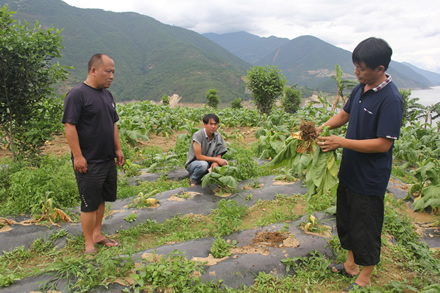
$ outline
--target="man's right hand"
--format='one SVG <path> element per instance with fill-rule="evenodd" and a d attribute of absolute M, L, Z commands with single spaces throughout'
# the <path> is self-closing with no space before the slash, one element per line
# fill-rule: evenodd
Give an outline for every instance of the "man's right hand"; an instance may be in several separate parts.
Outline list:
<path fill-rule="evenodd" d="M 87 171 L 87 163 L 86 159 L 82 156 L 81 157 L 75 158 L 74 159 L 74 170 L 80 173 L 86 173 Z"/>
<path fill-rule="evenodd" d="M 220 167 L 221 166 L 227 165 L 227 161 L 221 158 L 220 157 L 217 161 L 217 163 Z"/>

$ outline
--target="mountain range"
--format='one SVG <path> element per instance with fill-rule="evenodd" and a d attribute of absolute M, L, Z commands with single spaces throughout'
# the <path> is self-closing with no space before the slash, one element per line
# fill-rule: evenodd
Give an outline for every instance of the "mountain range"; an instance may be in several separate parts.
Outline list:
<path fill-rule="evenodd" d="M 63 30 L 61 34 L 63 38 L 63 57 L 59 60 L 60 64 L 73 67 L 68 80 L 54 87 L 59 94 L 66 93 L 70 87 L 86 79 L 88 59 L 95 53 L 104 53 L 109 55 L 115 60 L 116 72 L 111 91 L 117 101 L 146 100 L 160 100 L 164 94 L 169 95 L 178 94 L 184 103 L 199 102 L 206 102 L 206 92 L 210 89 L 217 89 L 221 102 L 229 102 L 236 98 L 249 99 L 250 95 L 245 92 L 245 76 L 252 66 L 276 65 L 286 77 L 289 85 L 296 85 L 328 92 L 336 92 L 335 81 L 331 79 L 336 64 L 340 65 L 345 74 L 344 78 L 354 78 L 350 52 L 332 45 L 312 36 L 302 36 L 292 40 L 274 37 L 263 38 L 244 32 L 225 34 L 201 34 L 179 27 L 164 24 L 148 16 L 132 12 L 117 13 L 98 9 L 82 9 L 71 6 L 60 0 L 0 0 L 0 6 L 8 5 L 8 9 L 17 12 L 13 16 L 16 20 L 27 21 L 32 25 L 37 21 L 43 28 L 54 27 Z M 440 75 L 419 69 L 411 64 L 392 62 L 389 71 L 399 88 L 425 88 L 440 84 Z"/>
<path fill-rule="evenodd" d="M 351 58 L 351 52 L 337 47 L 323 41 L 313 36 L 301 36 L 291 40 L 277 37 L 262 38 L 245 32 L 237 32 L 226 34 L 219 34 L 209 33 L 203 35 L 215 42 L 249 63 L 260 66 L 271 65 L 277 66 L 291 83 L 316 89 L 333 92 L 335 91 L 335 82 L 331 78 L 335 73 L 335 65 L 339 64 L 344 74 L 343 79 L 356 79 Z M 411 64 L 391 61 L 388 71 L 399 88 L 414 88 L 422 89 L 440 84 L 440 74 L 422 70 Z"/>
<path fill-rule="evenodd" d="M 64 31 L 60 34 L 63 38 L 63 57 L 59 60 L 60 64 L 74 67 L 67 82 L 56 88 L 59 93 L 64 93 L 74 85 L 84 80 L 87 74 L 87 62 L 94 53 L 106 53 L 115 60 L 116 70 L 115 78 L 110 89 L 117 101 L 142 100 L 160 100 L 164 94 L 170 95 L 177 94 L 182 97 L 182 102 L 206 102 L 206 92 L 211 88 L 217 89 L 221 100 L 230 101 L 236 98 L 245 98 L 245 83 L 242 79 L 250 65 L 215 43 L 195 32 L 178 27 L 163 24 L 150 17 L 136 13 L 116 13 L 99 9 L 82 9 L 71 6 L 60 0 L 0 0 L 0 7 L 8 3 L 8 9 L 18 12 L 12 16 L 17 20 L 26 21 L 33 25 L 37 19 L 42 28 L 53 26 Z"/>

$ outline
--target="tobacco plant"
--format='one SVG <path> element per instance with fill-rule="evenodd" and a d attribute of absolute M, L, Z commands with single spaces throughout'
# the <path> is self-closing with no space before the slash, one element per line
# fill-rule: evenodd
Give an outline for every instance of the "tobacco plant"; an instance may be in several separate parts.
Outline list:
<path fill-rule="evenodd" d="M 303 175 L 305 172 L 305 181 L 308 188 L 308 199 L 315 195 L 319 197 L 331 190 L 338 184 L 337 174 L 339 169 L 336 151 L 322 152 L 320 148 L 315 142 L 318 136 L 312 122 L 302 122 L 300 128 L 301 132 L 292 134 L 292 136 L 286 139 L 284 147 L 272 161 L 268 165 L 274 168 L 287 167 L 293 170 L 289 174 L 296 175 Z M 329 136 L 329 127 L 324 127 L 320 135 L 325 136 Z"/>
<path fill-rule="evenodd" d="M 221 193 L 228 192 L 234 192 L 238 187 L 238 179 L 237 181 L 238 168 L 230 165 L 225 165 L 221 167 L 216 167 L 202 178 L 202 188 L 212 184 L 216 184 L 219 186 Z"/>

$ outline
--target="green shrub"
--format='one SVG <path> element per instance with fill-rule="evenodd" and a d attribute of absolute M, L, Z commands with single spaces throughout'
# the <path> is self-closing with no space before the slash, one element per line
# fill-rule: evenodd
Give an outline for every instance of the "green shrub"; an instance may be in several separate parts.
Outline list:
<path fill-rule="evenodd" d="M 170 98 L 169 96 L 165 94 L 165 95 L 162 96 L 161 101 L 162 99 L 162 104 L 165 105 L 169 105 L 170 103 Z"/>
<path fill-rule="evenodd" d="M 295 86 L 289 88 L 289 87 L 284 88 L 282 103 L 283 108 L 286 113 L 294 114 L 299 110 L 301 102 L 301 99 L 302 93 L 300 89 L 296 88 L 296 84 Z"/>
<path fill-rule="evenodd" d="M 9 176 L 10 183 L 1 189 L 3 203 L 0 209 L 0 213 L 5 214 L 36 213 L 40 212 L 41 207 L 49 194 L 56 206 L 60 208 L 73 207 L 79 205 L 79 198 L 72 164 L 68 156 L 59 159 L 54 156 L 45 156 L 41 158 L 41 165 L 38 167 L 20 164 L 23 167 Z M 10 170 L 16 170 L 13 163 Z"/>
<path fill-rule="evenodd" d="M 234 99 L 231 103 L 231 108 L 235 109 L 239 109 L 243 108 L 242 102 L 241 98 L 238 98 Z"/>
<path fill-rule="evenodd" d="M 220 99 L 218 95 L 217 94 L 217 90 L 215 89 L 211 89 L 207 92 L 206 96 L 207 100 L 207 105 L 215 109 L 216 109 L 220 101 Z"/>

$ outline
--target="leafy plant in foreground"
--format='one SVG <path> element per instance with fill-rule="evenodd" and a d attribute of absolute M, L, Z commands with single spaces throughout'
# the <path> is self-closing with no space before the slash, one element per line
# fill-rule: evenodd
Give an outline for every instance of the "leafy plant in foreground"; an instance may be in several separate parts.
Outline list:
<path fill-rule="evenodd" d="M 136 292 L 144 292 L 144 290 L 171 290 L 174 292 L 199 292 L 197 287 L 201 285 L 201 280 L 200 276 L 204 271 L 202 263 L 188 260 L 184 257 L 182 252 L 175 250 L 166 257 L 154 254 L 149 258 L 147 259 L 148 263 L 143 263 L 143 266 L 137 268 L 138 272 L 137 274 L 131 275 L 135 282 L 131 288 Z"/>
<path fill-rule="evenodd" d="M 232 192 L 236 190 L 238 186 L 238 182 L 236 178 L 238 172 L 238 168 L 230 165 L 225 165 L 221 167 L 216 167 L 202 178 L 202 188 L 212 184 L 216 184 L 219 186 L 221 193 L 228 192 Z"/>
<path fill-rule="evenodd" d="M 338 171 L 339 171 L 336 151 L 322 152 L 320 148 L 315 142 L 318 135 L 312 122 L 302 122 L 300 128 L 301 132 L 298 134 L 294 134 L 286 140 L 284 148 L 278 154 L 268 165 L 273 168 L 285 166 L 293 169 L 292 174 L 302 174 L 306 169 L 306 182 L 308 189 L 308 199 L 315 195 L 319 196 L 326 193 L 334 188 L 338 183 Z M 324 127 L 320 136 L 329 136 L 329 127 Z"/>
<path fill-rule="evenodd" d="M 329 273 L 328 266 L 331 262 L 325 258 L 325 257 L 322 253 L 315 251 L 311 251 L 310 256 L 304 257 L 299 257 L 287 258 L 280 260 L 286 267 L 286 273 L 290 273 L 289 272 L 291 268 L 296 274 L 301 274 L 303 277 L 312 278 L 316 281 L 320 279 L 324 279 Z M 296 277 L 301 277 L 300 275 Z"/>
<path fill-rule="evenodd" d="M 135 221 L 137 217 L 137 214 L 133 213 L 130 213 L 124 220 L 128 222 L 130 222 L 130 223 Z"/>
<path fill-rule="evenodd" d="M 94 258 L 90 259 L 83 257 L 77 257 L 63 258 L 59 261 L 54 263 L 45 270 L 53 274 L 53 278 L 43 285 L 42 291 L 54 290 L 58 289 L 58 282 L 67 280 L 67 290 L 70 292 L 89 292 L 98 285 L 102 285 L 106 287 L 120 276 L 125 276 L 134 268 L 134 262 L 130 256 L 126 256 L 122 257 L 115 255 L 114 251 L 103 249 Z"/>
<path fill-rule="evenodd" d="M 42 214 L 38 213 L 37 217 L 40 218 L 36 221 L 38 222 L 42 220 L 48 220 L 53 224 L 58 221 L 65 222 L 71 222 L 71 220 L 69 216 L 63 211 L 55 206 L 56 205 L 53 199 L 48 196 L 53 192 L 46 192 L 46 197 L 43 203 L 42 202 L 41 213 Z"/>
<path fill-rule="evenodd" d="M 59 208 L 63 208 L 77 206 L 79 202 L 78 192 L 71 161 L 66 156 L 60 159 L 53 156 L 45 156 L 40 158 L 41 161 L 39 166 L 24 166 L 19 170 L 9 175 L 10 180 L 8 188 L 4 189 L 0 188 L 0 198 L 6 198 L 5 204 L 1 205 L 0 209 L 6 214 L 32 213 L 34 215 L 41 215 L 41 209 L 47 198 L 47 193 L 49 192 L 53 201 L 57 203 Z"/>
<path fill-rule="evenodd" d="M 417 182 L 409 189 L 406 199 L 410 198 L 414 194 L 418 193 L 418 197 L 414 200 L 414 210 L 422 210 L 427 207 L 430 206 L 435 209 L 436 208 L 440 208 L 440 179 L 439 181 L 440 167 L 437 160 L 427 160 L 418 165 L 421 167 L 414 171 L 414 176 Z"/>

